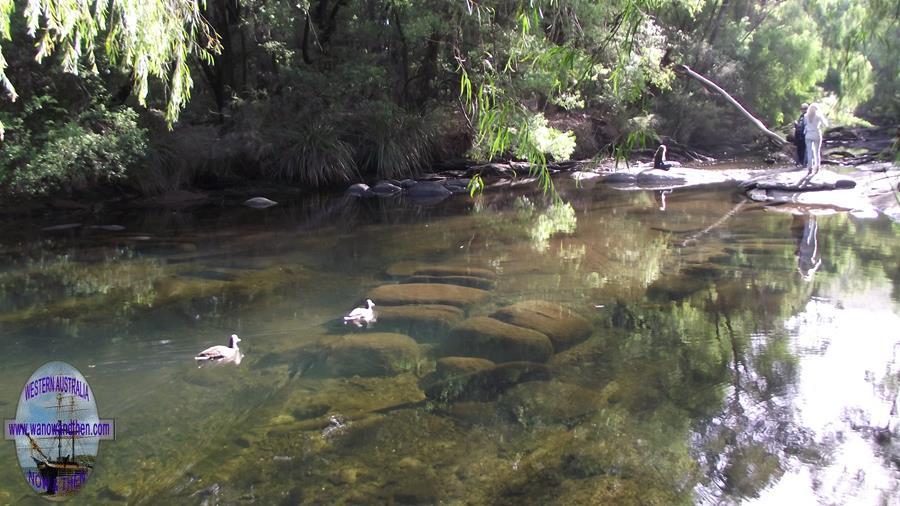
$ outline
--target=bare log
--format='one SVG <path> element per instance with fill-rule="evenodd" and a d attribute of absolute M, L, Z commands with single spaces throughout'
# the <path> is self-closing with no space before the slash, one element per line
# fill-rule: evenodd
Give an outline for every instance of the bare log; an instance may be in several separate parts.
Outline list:
<path fill-rule="evenodd" d="M 770 130 L 758 119 L 751 114 L 736 100 L 723 89 L 708 79 L 694 71 L 685 65 L 677 65 L 675 68 L 677 72 L 683 73 L 699 81 L 705 86 L 720 94 L 724 97 L 758 128 L 781 147 L 789 145 L 785 138 Z"/>

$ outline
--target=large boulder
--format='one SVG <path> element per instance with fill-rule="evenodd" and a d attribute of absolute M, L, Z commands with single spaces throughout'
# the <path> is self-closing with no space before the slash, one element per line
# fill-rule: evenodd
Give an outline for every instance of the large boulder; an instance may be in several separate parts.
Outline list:
<path fill-rule="evenodd" d="M 452 193 L 439 181 L 420 181 L 417 185 L 412 186 L 407 189 L 407 195 L 414 198 L 420 198 L 443 197 L 449 196 Z"/>
<path fill-rule="evenodd" d="M 447 284 L 417 283 L 393 284 L 380 286 L 370 291 L 367 297 L 375 301 L 382 306 L 416 304 L 438 304 L 465 307 L 473 305 L 483 300 L 489 295 L 487 291 L 475 288 Z"/>
<path fill-rule="evenodd" d="M 420 357 L 419 347 L 413 339 L 405 335 L 393 333 L 359 333 L 325 339 L 320 343 L 326 355 L 326 365 L 332 374 L 340 376 L 388 376 L 415 369 Z"/>
<path fill-rule="evenodd" d="M 686 181 L 685 177 L 679 173 L 678 174 L 664 170 L 656 169 L 647 169 L 637 174 L 636 181 L 638 185 L 659 184 L 675 185 L 684 184 Z"/>
<path fill-rule="evenodd" d="M 414 305 L 388 306 L 380 306 L 376 308 L 378 319 L 377 325 L 381 329 L 387 329 L 411 335 L 424 341 L 431 341 L 444 336 L 451 328 L 465 317 L 463 310 L 454 306 L 434 304 L 416 304 Z"/>
<path fill-rule="evenodd" d="M 486 358 L 498 363 L 516 361 L 545 362 L 553 355 L 553 345 L 547 336 L 539 332 L 509 324 L 492 318 L 480 316 L 468 319 L 453 329 L 448 337 L 443 349 L 446 355 L 472 356 Z"/>
<path fill-rule="evenodd" d="M 500 309 L 490 316 L 496 319 L 514 325 L 534 330 L 546 335 L 554 345 L 554 350 L 558 352 L 582 341 L 589 337 L 592 331 L 592 326 L 587 320 L 573 311 L 563 306 L 543 300 L 528 300 Z"/>

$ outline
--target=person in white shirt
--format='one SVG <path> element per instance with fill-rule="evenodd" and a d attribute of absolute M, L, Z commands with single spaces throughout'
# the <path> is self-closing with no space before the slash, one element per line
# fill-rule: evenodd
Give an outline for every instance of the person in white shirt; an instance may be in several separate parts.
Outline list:
<path fill-rule="evenodd" d="M 805 117 L 806 121 L 805 130 L 806 153 L 808 172 L 814 175 L 818 171 L 821 165 L 821 147 L 823 135 L 823 129 L 829 125 L 828 120 L 821 111 L 821 105 L 814 103 L 809 105 Z"/>

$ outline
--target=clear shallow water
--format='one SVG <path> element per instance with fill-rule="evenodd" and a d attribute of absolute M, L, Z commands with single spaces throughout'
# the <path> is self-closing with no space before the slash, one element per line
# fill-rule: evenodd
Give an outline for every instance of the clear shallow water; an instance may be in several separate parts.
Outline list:
<path fill-rule="evenodd" d="M 65 360 L 80 369 L 94 388 L 101 417 L 117 419 L 117 442 L 102 442 L 95 474 L 75 501 L 167 504 L 426 503 L 644 504 L 717 503 L 880 504 L 900 501 L 897 442 L 879 437 L 884 426 L 897 433 L 900 254 L 895 223 L 836 215 L 808 218 L 744 203 L 729 189 L 667 193 L 664 212 L 657 192 L 622 192 L 599 186 L 561 184 L 561 196 L 572 208 L 549 207 L 539 193 L 491 192 L 476 201 L 460 196 L 430 208 L 399 201 L 321 199 L 250 211 L 230 202 L 187 211 L 134 211 L 4 219 L 0 229 L 0 336 L 4 352 L 0 380 L 0 407 L 12 418 L 23 381 L 46 360 Z M 487 269 L 496 276 L 485 298 L 466 308 L 472 318 L 523 300 L 543 300 L 569 308 L 590 322 L 590 337 L 554 354 L 536 376 L 490 376 L 450 402 L 424 396 L 448 336 L 445 328 L 417 334 L 418 356 L 391 365 L 383 376 L 356 376 L 345 358 L 316 345 L 347 332 L 336 320 L 378 286 L 402 282 L 417 269 L 438 267 Z M 197 368 L 190 357 L 209 345 L 224 344 L 232 331 L 241 335 L 245 359 L 239 367 Z M 18 472 L 0 475 L 0 502 L 36 501 Z M 42 227 L 73 223 L 123 225 L 122 232 L 83 228 L 41 232 Z M 0 465 L 17 470 L 12 442 Z"/>

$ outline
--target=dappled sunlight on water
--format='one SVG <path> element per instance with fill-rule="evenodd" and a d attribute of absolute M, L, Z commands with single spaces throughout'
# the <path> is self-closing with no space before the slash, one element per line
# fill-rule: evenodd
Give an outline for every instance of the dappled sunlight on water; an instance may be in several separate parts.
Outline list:
<path fill-rule="evenodd" d="M 881 290 L 871 290 L 864 294 L 836 294 L 838 301 L 815 299 L 810 301 L 804 311 L 787 321 L 786 326 L 793 337 L 793 347 L 804 356 L 793 395 L 788 399 L 796 406 L 800 423 L 813 432 L 815 439 L 830 447 L 825 460 L 814 466 L 794 458 L 785 463 L 787 471 L 784 477 L 761 497 L 759 504 L 779 503 L 785 501 L 801 504 L 839 504 L 852 497 L 857 504 L 885 504 L 897 499 L 900 489 L 900 473 L 897 468 L 897 451 L 885 431 L 897 432 L 898 424 L 897 407 L 900 337 L 894 330 L 900 328 L 900 317 L 893 310 L 896 306 L 890 299 L 890 286 L 884 284 Z"/>

